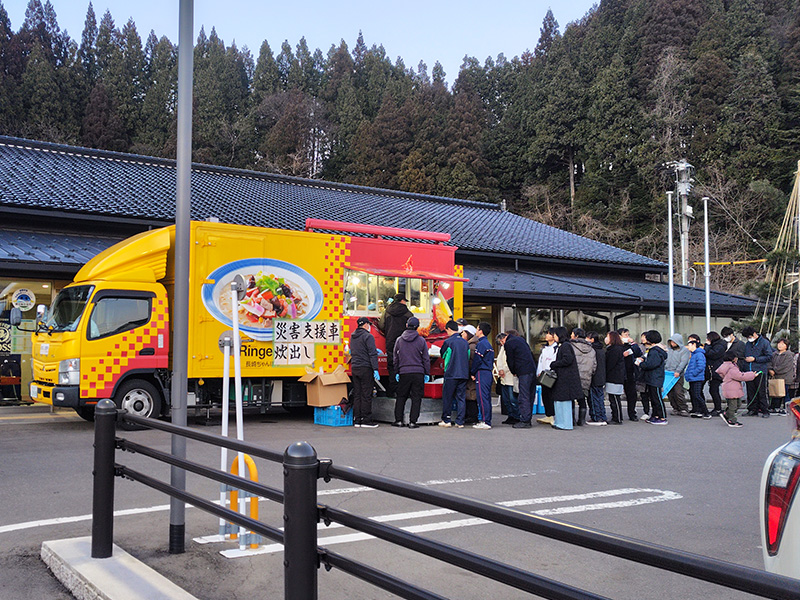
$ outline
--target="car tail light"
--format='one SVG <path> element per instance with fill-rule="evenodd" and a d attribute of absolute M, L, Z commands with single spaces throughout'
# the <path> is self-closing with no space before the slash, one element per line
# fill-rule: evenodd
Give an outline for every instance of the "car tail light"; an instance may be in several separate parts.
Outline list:
<path fill-rule="evenodd" d="M 766 521 L 767 541 L 767 549 L 770 556 L 777 554 L 791 504 L 796 491 L 800 482 L 800 459 L 783 453 L 778 453 L 772 463 L 767 480 L 765 517 Z"/>
<path fill-rule="evenodd" d="M 789 413 L 793 419 L 793 425 L 796 433 L 800 433 L 800 399 L 796 398 L 789 403 Z"/>

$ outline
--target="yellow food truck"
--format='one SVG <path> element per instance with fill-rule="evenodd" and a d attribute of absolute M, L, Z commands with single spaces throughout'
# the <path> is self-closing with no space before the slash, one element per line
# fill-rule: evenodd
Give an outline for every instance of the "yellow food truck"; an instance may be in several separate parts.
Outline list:
<path fill-rule="evenodd" d="M 369 317 L 376 325 L 394 293 L 404 293 L 410 310 L 421 320 L 421 331 L 432 344 L 444 337 L 444 323 L 462 313 L 463 269 L 454 264 L 456 247 L 447 244 L 448 234 L 308 219 L 305 231 L 283 230 L 209 222 L 191 222 L 189 306 L 177 307 L 173 305 L 175 226 L 140 233 L 103 251 L 81 268 L 74 281 L 59 292 L 50 309 L 37 317 L 33 340 L 31 397 L 35 402 L 74 408 L 81 417 L 91 420 L 98 400 L 110 398 L 120 407 L 140 416 L 158 416 L 169 411 L 171 367 L 171 320 L 176 311 L 189 311 L 188 363 L 189 395 L 187 404 L 198 412 L 221 404 L 223 361 L 220 340 L 232 331 L 234 317 L 238 320 L 244 406 L 295 408 L 306 405 L 306 388 L 297 380 L 311 370 L 330 373 L 348 362 L 347 343 L 359 316 Z M 238 277 L 244 284 L 235 300 L 230 296 L 231 282 Z M 372 327 L 378 349 L 386 348 L 380 328 Z M 381 373 L 388 375 L 382 359 Z"/>

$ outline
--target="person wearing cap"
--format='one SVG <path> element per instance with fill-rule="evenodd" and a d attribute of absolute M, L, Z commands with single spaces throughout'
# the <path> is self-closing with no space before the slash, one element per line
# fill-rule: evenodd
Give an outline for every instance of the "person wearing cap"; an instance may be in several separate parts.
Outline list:
<path fill-rule="evenodd" d="M 465 425 L 473 424 L 477 424 L 479 420 L 478 395 L 475 381 L 471 377 L 467 381 L 465 393 Z M 476 334 L 478 330 L 472 325 L 467 323 L 465 319 L 459 319 L 455 321 L 459 324 L 459 329 L 460 335 L 469 343 L 469 363 L 471 371 L 476 349 L 479 339 Z"/>
<path fill-rule="evenodd" d="M 441 347 L 441 354 L 444 364 L 444 383 L 442 393 L 442 420 L 437 424 L 441 427 L 452 427 L 451 416 L 453 404 L 455 403 L 457 414 L 455 427 L 464 428 L 465 410 L 465 397 L 466 383 L 469 378 L 469 344 L 459 335 L 459 327 L 457 323 L 451 320 L 446 325 L 446 331 L 449 337 L 445 340 Z"/>
<path fill-rule="evenodd" d="M 379 380 L 378 363 L 378 355 L 374 338 L 371 332 L 371 325 L 368 317 L 359 317 L 357 321 L 357 327 L 350 338 L 351 371 L 353 386 L 353 418 L 355 427 L 373 428 L 379 426 L 372 420 L 372 399 L 374 384 L 374 380 Z"/>
<path fill-rule="evenodd" d="M 487 336 L 491 333 L 491 324 L 482 321 L 477 328 L 476 337 L 478 341 L 472 359 L 470 370 L 471 377 L 474 381 L 476 386 L 478 413 L 478 421 L 472 428 L 479 429 L 491 429 L 492 415 L 492 408 L 491 387 L 493 380 L 492 370 L 494 363 L 494 351 Z"/>
<path fill-rule="evenodd" d="M 407 300 L 403 293 L 398 293 L 393 297 L 393 301 L 385 310 L 381 318 L 381 323 L 385 338 L 387 362 L 387 367 L 389 374 L 388 384 L 386 385 L 387 395 L 391 397 L 395 395 L 396 387 L 396 371 L 394 365 L 394 348 L 396 341 L 402 334 L 405 330 L 408 319 L 414 316 L 407 306 Z"/>
<path fill-rule="evenodd" d="M 419 319 L 411 316 L 407 321 L 405 330 L 395 343 L 393 354 L 394 366 L 396 371 L 397 391 L 395 406 L 395 419 L 393 426 L 402 427 L 406 402 L 410 395 L 411 405 L 408 427 L 413 430 L 418 427 L 417 422 L 419 418 L 422 398 L 424 390 L 424 383 L 429 380 L 430 368 L 430 359 L 427 343 L 417 330 L 420 325 Z"/>

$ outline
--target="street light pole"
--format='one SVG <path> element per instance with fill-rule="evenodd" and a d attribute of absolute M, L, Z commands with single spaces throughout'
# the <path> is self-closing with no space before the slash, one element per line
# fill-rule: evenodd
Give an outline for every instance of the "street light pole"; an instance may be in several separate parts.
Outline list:
<path fill-rule="evenodd" d="M 690 267 L 689 258 L 689 227 L 691 218 L 693 218 L 693 212 L 692 208 L 688 203 L 688 196 L 691 191 L 693 182 L 692 175 L 694 168 L 685 158 L 681 160 L 668 162 L 667 166 L 674 169 L 676 178 L 676 191 L 680 200 L 679 224 L 680 228 L 679 231 L 681 246 L 681 284 L 685 286 L 688 285 L 688 272 Z"/>
<path fill-rule="evenodd" d="M 704 267 L 705 289 L 705 303 L 706 325 L 706 332 L 711 332 L 711 315 L 710 292 L 710 278 L 709 255 L 709 235 L 708 212 L 708 197 L 703 196 L 704 212 Z"/>
<path fill-rule="evenodd" d="M 173 317 L 173 366 L 171 386 L 172 424 L 184 426 L 187 422 L 188 369 L 189 287 L 189 274 L 191 191 L 190 184 L 191 168 L 193 49 L 193 0 L 180 0 L 179 11 L 179 38 L 177 116 L 177 161 L 175 253 L 175 281 L 172 311 Z M 185 503 L 172 497 L 170 504 L 169 548 L 171 555 L 185 552 Z M 181 490 L 186 489 L 186 472 L 182 469 L 172 465 L 170 473 L 171 486 Z M 171 442 L 172 456 L 186 459 L 186 438 L 173 434 Z"/>
<path fill-rule="evenodd" d="M 669 320 L 670 336 L 674 335 L 675 331 L 674 284 L 673 243 L 673 227 L 672 198 L 673 192 L 667 191 L 668 211 L 667 225 L 668 237 L 668 282 L 669 304 Z"/>

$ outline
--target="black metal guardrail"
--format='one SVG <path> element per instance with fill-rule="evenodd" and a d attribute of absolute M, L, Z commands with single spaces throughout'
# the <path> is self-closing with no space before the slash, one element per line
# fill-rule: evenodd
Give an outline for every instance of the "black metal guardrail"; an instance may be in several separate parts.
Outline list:
<path fill-rule="evenodd" d="M 114 476 L 129 478 L 284 545 L 285 600 L 316 600 L 319 567 L 336 568 L 408 600 L 440 600 L 444 597 L 317 545 L 317 523 L 337 523 L 391 543 L 455 565 L 492 580 L 552 600 L 601 600 L 605 597 L 442 543 L 317 502 L 317 480 L 337 479 L 480 518 L 494 523 L 758 596 L 779 600 L 800 599 L 799 580 L 695 554 L 553 520 L 459 495 L 429 489 L 403 481 L 333 464 L 329 459 L 318 459 L 314 448 L 305 442 L 292 443 L 282 454 L 252 444 L 118 411 L 110 399 L 99 402 L 95 412 L 95 440 L 92 535 L 91 555 L 94 559 L 111 557 L 113 542 Z M 282 491 L 171 455 L 115 436 L 118 420 L 240 452 L 284 465 L 284 487 Z M 140 454 L 284 505 L 284 530 L 269 526 L 115 462 L 116 449 Z"/>

